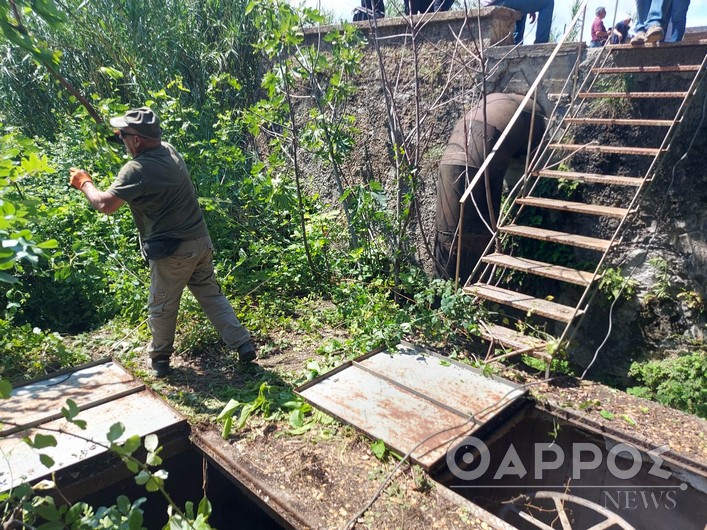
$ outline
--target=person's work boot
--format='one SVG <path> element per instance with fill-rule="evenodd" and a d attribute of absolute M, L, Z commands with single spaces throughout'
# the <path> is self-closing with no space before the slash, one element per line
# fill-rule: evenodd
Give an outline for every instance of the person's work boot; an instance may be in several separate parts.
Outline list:
<path fill-rule="evenodd" d="M 646 40 L 646 33 L 644 32 L 639 32 L 631 39 L 630 44 L 636 46 L 641 46 L 645 44 Z"/>
<path fill-rule="evenodd" d="M 248 363 L 256 359 L 256 354 L 255 347 L 252 341 L 250 340 L 237 348 L 237 354 L 238 362 L 243 363 Z"/>
<path fill-rule="evenodd" d="M 652 44 L 659 42 L 663 40 L 665 35 L 664 31 L 660 25 L 656 25 L 649 28 L 646 33 L 646 41 Z"/>
<path fill-rule="evenodd" d="M 169 357 L 160 357 L 152 358 L 151 361 L 152 375 L 157 378 L 163 378 L 167 376 L 171 370 Z"/>

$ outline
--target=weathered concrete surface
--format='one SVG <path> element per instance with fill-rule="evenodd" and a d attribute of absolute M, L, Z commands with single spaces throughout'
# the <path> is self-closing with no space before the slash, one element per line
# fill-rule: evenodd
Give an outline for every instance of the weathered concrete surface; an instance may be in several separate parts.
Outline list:
<path fill-rule="evenodd" d="M 411 26 L 416 26 L 420 32 L 418 37 L 426 42 L 447 41 L 454 39 L 456 35 L 473 32 L 474 35 L 478 35 L 479 22 L 485 46 L 512 44 L 512 32 L 514 25 L 520 14 L 513 10 L 502 7 L 483 7 L 479 9 L 470 9 L 467 13 L 458 10 L 405 17 L 389 17 L 366 21 L 352 22 L 371 41 L 376 39 L 384 46 L 394 46 L 409 45 L 412 33 Z M 326 25 L 316 28 L 305 28 L 305 43 L 310 44 L 318 43 L 320 36 L 339 27 L 335 25 Z"/>

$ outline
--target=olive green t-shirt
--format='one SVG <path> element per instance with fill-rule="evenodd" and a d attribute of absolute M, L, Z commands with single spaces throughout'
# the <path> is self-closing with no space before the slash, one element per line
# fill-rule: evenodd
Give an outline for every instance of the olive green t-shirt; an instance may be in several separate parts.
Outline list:
<path fill-rule="evenodd" d="M 160 146 L 144 151 L 123 166 L 115 180 L 107 191 L 128 203 L 137 227 L 143 240 L 153 239 L 159 237 L 170 237 L 184 240 L 195 239 L 209 235 L 197 198 L 195 190 L 184 161 L 174 147 L 164 141 Z"/>

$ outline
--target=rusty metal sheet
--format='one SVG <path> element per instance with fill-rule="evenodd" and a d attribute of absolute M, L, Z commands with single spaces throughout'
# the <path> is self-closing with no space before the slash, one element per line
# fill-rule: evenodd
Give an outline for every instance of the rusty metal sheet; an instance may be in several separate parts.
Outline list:
<path fill-rule="evenodd" d="M 445 358 L 419 347 L 403 343 L 396 350 L 375 352 L 350 362 L 297 389 L 298 393 L 311 403 L 344 422 L 351 424 L 374 439 L 381 439 L 390 447 L 403 454 L 411 453 L 411 459 L 427 469 L 434 467 L 460 438 L 475 431 L 481 425 L 498 415 L 525 392 L 510 382 L 485 376 L 477 370 Z"/>
<path fill-rule="evenodd" d="M 18 425 L 30 426 L 57 418 L 67 399 L 72 399 L 80 409 L 129 392 L 140 390 L 145 387 L 114 362 L 104 362 L 44 379 L 13 389 L 10 399 L 0 401 L 0 436 L 16 430 Z"/>
<path fill-rule="evenodd" d="M 111 425 L 120 421 L 125 427 L 125 437 L 136 435 L 143 437 L 149 434 L 185 425 L 186 420 L 176 411 L 152 393 L 116 364 L 105 362 L 14 389 L 11 398 L 0 401 L 0 422 L 6 427 L 0 434 L 0 493 L 25 481 L 34 481 L 78 463 L 107 453 L 109 444 L 106 437 Z M 21 440 L 25 437 L 33 437 L 38 433 L 54 436 L 58 446 L 41 449 L 41 453 L 48 455 L 54 460 L 53 467 L 47 468 L 40 462 L 38 453 Z M 82 430 L 64 419 L 60 412 L 67 398 L 75 399 L 81 410 L 77 418 L 86 421 L 87 428 Z M 11 417 L 13 425 L 5 424 Z"/>

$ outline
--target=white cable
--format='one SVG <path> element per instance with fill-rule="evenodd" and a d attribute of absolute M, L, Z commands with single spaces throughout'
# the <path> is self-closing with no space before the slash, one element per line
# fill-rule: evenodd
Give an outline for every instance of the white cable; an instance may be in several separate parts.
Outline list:
<path fill-rule="evenodd" d="M 675 172 L 679 163 L 686 159 L 704 123 L 707 110 L 707 95 L 706 93 L 703 103 L 701 119 L 685 152 L 674 164 L 671 171 L 671 178 L 670 182 L 658 211 L 661 212 L 664 208 L 673 186 L 675 178 Z M 597 359 L 600 351 L 608 340 L 612 332 L 613 326 L 613 307 L 620 297 L 628 282 L 626 281 L 622 285 L 620 290 L 610 307 L 609 316 L 609 325 L 606 336 L 595 352 L 591 361 L 584 371 L 580 379 L 583 380 Z M 657 234 L 657 229 L 649 240 L 646 246 L 646 250 L 644 258 L 632 268 L 626 280 L 630 280 L 633 276 L 639 266 L 643 264 L 650 248 Z"/>

